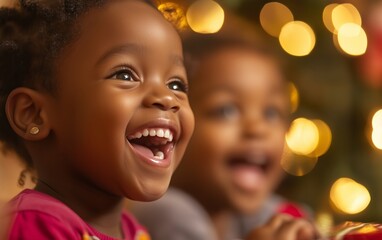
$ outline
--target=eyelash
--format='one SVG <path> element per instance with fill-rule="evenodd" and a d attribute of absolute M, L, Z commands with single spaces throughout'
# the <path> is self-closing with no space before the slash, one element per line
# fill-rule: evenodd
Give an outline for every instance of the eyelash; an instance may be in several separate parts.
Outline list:
<path fill-rule="evenodd" d="M 179 91 L 186 93 L 188 93 L 188 91 L 189 87 L 187 83 L 186 83 L 182 80 L 180 78 L 176 78 L 172 80 L 166 85 L 168 85 L 170 90 Z M 171 89 L 170 85 L 174 83 L 178 83 L 180 86 L 180 88 L 178 89 Z"/>
<path fill-rule="evenodd" d="M 108 79 L 125 80 L 123 79 L 118 79 L 116 76 L 119 74 L 124 74 L 129 75 L 132 79 L 132 81 L 139 81 L 139 78 L 137 74 L 129 67 L 125 66 L 121 66 L 118 70 L 115 71 L 110 75 L 106 78 Z M 170 90 L 179 91 L 186 93 L 188 93 L 189 85 L 180 78 L 174 77 L 167 85 Z M 175 83 L 176 83 L 181 86 L 180 87 L 176 89 L 172 89 L 171 86 L 171 85 Z"/>
<path fill-rule="evenodd" d="M 119 69 L 114 72 L 109 76 L 106 78 L 111 79 L 124 80 L 128 80 L 126 79 L 118 79 L 116 76 L 120 74 L 124 74 L 129 75 L 132 79 L 132 81 L 138 81 L 139 79 L 139 77 L 134 72 L 131 68 L 124 66 L 120 66 Z"/>

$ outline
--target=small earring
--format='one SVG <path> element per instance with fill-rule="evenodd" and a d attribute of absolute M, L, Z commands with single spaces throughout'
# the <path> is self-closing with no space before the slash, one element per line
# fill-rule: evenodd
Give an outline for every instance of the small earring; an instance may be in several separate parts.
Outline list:
<path fill-rule="evenodd" d="M 35 127 L 32 127 L 29 131 L 30 134 L 35 135 L 39 133 L 40 129 L 38 127 L 34 126 Z"/>
<path fill-rule="evenodd" d="M 25 169 L 23 170 L 22 170 L 19 176 L 18 182 L 18 186 L 20 187 L 24 187 L 26 178 L 26 174 L 28 171 L 29 170 Z"/>

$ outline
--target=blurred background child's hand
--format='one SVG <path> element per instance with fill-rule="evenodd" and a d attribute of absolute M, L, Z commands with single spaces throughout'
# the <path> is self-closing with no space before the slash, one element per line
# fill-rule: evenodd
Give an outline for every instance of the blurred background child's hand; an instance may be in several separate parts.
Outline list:
<path fill-rule="evenodd" d="M 306 220 L 301 218 L 295 218 L 289 215 L 285 214 L 277 214 L 264 225 L 253 230 L 248 236 L 245 240 L 310 240 L 317 239 L 318 233 L 316 229 L 313 224 Z"/>

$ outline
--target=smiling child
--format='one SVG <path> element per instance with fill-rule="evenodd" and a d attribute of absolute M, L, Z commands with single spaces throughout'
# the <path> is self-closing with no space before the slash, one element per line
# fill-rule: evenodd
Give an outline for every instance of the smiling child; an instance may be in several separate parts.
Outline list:
<path fill-rule="evenodd" d="M 194 122 L 187 95 L 187 78 L 183 60 L 181 40 L 173 26 L 165 20 L 150 2 L 138 0 L 109 1 L 95 0 L 32 1 L 21 1 L 18 9 L 1 8 L 0 13 L 0 138 L 13 146 L 32 162 L 37 172 L 38 180 L 35 190 L 25 190 L 13 199 L 8 210 L 12 217 L 8 233 L 11 239 L 149 239 L 144 229 L 127 213 L 123 211 L 124 199 L 128 198 L 140 201 L 150 201 L 160 198 L 167 190 L 172 174 L 180 162 L 192 133 Z"/>

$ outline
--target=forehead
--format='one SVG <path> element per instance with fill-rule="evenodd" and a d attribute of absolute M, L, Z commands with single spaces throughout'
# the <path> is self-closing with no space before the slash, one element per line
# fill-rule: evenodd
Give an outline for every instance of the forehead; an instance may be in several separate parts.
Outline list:
<path fill-rule="evenodd" d="M 198 88 L 199 94 L 208 93 L 215 91 L 227 89 L 231 89 L 234 91 L 239 91 L 252 93 L 262 91 L 260 92 L 274 91 L 285 87 L 285 80 L 281 73 L 281 69 L 280 67 L 273 57 L 244 48 L 226 48 L 212 53 L 202 58 L 192 78 L 191 83 L 193 86 Z"/>
<path fill-rule="evenodd" d="M 169 51 L 171 53 L 182 54 L 180 39 L 176 31 L 169 22 L 167 22 L 161 14 L 154 8 L 145 2 L 137 0 L 117 0 L 110 1 L 98 8 L 94 8 L 79 18 L 77 22 L 78 36 L 65 50 L 81 51 L 90 56 L 94 53 L 104 52 L 118 45 L 122 46 L 128 44 L 143 46 L 140 51 L 146 50 L 150 51 L 157 50 Z M 167 49 L 162 48 L 167 45 L 172 47 Z"/>

